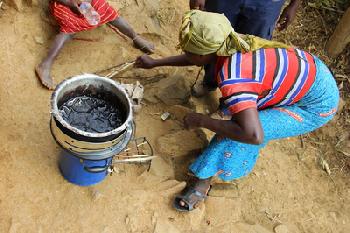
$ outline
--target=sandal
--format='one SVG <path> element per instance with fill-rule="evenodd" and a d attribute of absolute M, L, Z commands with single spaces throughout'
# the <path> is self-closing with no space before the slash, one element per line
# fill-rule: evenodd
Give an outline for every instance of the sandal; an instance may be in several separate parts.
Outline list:
<path fill-rule="evenodd" d="M 183 212 L 188 212 L 193 210 L 197 208 L 200 202 L 204 201 L 208 196 L 211 186 L 209 186 L 208 190 L 205 194 L 196 190 L 192 187 L 190 187 L 186 188 L 183 192 L 183 194 L 179 195 L 176 196 L 174 201 L 173 206 L 176 210 Z M 181 206 L 179 201 L 183 201 L 186 205 L 185 206 Z M 195 196 L 197 198 L 192 198 Z"/>

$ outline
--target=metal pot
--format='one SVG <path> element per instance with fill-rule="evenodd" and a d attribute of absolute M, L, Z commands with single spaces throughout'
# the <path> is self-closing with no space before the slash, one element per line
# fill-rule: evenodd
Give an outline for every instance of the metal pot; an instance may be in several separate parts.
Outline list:
<path fill-rule="evenodd" d="M 100 160 L 112 157 L 122 151 L 131 139 L 133 132 L 133 120 L 132 105 L 125 90 L 121 85 L 110 79 L 90 74 L 84 74 L 67 79 L 60 83 L 56 88 L 51 97 L 51 120 L 50 124 L 51 132 L 56 141 L 60 146 L 74 155 L 80 158 L 88 160 Z M 99 98 L 107 98 L 111 101 L 117 101 L 125 114 L 123 117 L 124 123 L 117 128 L 105 133 L 94 133 L 86 132 L 72 126 L 62 118 L 59 112 L 59 108 L 62 104 L 70 99 L 80 96 L 89 96 Z"/>

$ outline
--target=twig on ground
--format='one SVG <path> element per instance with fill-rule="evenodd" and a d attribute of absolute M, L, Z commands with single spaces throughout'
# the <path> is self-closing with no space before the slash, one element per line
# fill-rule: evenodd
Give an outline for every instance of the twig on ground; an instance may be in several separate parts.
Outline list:
<path fill-rule="evenodd" d="M 75 40 L 81 41 L 92 42 L 98 42 L 101 40 L 99 38 L 95 39 L 86 38 L 76 37 L 72 39 Z"/>
<path fill-rule="evenodd" d="M 303 137 L 301 134 L 299 137 L 300 138 L 301 148 L 304 148 L 304 144 Z"/>
<path fill-rule="evenodd" d="M 127 37 L 123 34 L 116 28 L 110 24 L 107 24 L 111 29 L 126 41 L 128 41 Z"/>
<path fill-rule="evenodd" d="M 135 61 L 131 62 L 129 62 L 125 63 L 119 67 L 115 70 L 106 75 L 106 77 L 108 77 L 113 78 L 115 75 L 120 73 L 126 70 L 135 64 Z"/>

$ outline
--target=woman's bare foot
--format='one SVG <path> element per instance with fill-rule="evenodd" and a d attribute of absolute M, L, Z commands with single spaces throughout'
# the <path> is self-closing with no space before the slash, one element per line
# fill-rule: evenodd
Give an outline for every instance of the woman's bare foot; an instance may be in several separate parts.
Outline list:
<path fill-rule="evenodd" d="M 49 90 L 53 90 L 55 87 L 54 81 L 53 80 L 50 75 L 50 71 L 49 67 L 46 66 L 41 63 L 35 68 L 35 72 L 37 76 L 40 80 L 43 86 L 47 87 Z"/>
<path fill-rule="evenodd" d="M 154 51 L 154 45 L 141 37 L 142 36 L 136 36 L 133 40 L 134 46 L 144 52 L 148 54 L 152 54 Z"/>

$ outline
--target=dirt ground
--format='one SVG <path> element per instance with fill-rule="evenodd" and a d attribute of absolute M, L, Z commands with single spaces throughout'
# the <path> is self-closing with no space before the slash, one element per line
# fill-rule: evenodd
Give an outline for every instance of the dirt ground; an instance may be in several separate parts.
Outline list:
<path fill-rule="evenodd" d="M 179 119 L 188 110 L 180 106 L 168 106 L 161 101 L 159 81 L 171 84 L 170 74 L 186 78 L 182 83 L 186 91 L 195 78 L 198 68 L 161 68 L 150 71 L 134 70 L 123 73 L 122 80 L 129 82 L 141 81 L 145 86 L 145 98 L 142 111 L 136 115 L 137 136 L 147 136 L 159 157 L 153 161 L 149 173 L 146 165 L 130 164 L 117 166 L 117 172 L 99 184 L 91 187 L 81 187 L 70 184 L 60 175 L 57 164 L 59 148 L 51 136 L 49 129 L 50 108 L 49 101 L 51 92 L 42 88 L 34 74 L 34 68 L 45 55 L 57 29 L 50 18 L 44 4 L 32 7 L 25 6 L 20 13 L 6 5 L 0 11 L 0 68 L 2 75 L 0 87 L 0 232 L 135 232 L 174 233 L 178 232 L 267 233 L 276 232 L 345 233 L 350 232 L 350 219 L 349 158 L 350 154 L 349 135 L 350 124 L 349 111 L 349 49 L 336 60 L 329 60 L 321 51 L 327 36 L 332 30 L 328 21 L 324 22 L 328 31 L 322 34 L 322 17 L 309 8 L 301 9 L 297 20 L 287 32 L 277 35 L 279 39 L 288 41 L 302 48 L 311 50 L 326 60 L 335 70 L 342 94 L 342 108 L 335 119 L 324 128 L 305 136 L 272 142 L 262 151 L 254 171 L 246 178 L 227 184 L 217 184 L 204 205 L 190 213 L 178 213 L 172 209 L 173 195 L 184 187 L 184 167 L 207 142 L 204 132 L 185 131 Z M 130 43 L 107 27 L 103 26 L 95 30 L 78 34 L 76 39 L 67 44 L 54 65 L 52 73 L 56 82 L 78 74 L 93 72 L 113 65 L 132 60 L 141 53 L 132 47 Z M 110 3 L 119 8 L 121 13 L 140 34 L 153 41 L 157 45 L 156 56 L 166 56 L 176 53 L 177 32 L 182 13 L 187 9 L 187 0 L 174 1 L 168 0 L 115 0 Z M 214 104 L 191 98 L 185 101 L 189 97 L 184 91 L 183 96 L 174 96 L 171 105 L 179 104 L 205 112 Z M 159 115 L 166 111 L 173 112 L 171 119 L 162 122 Z M 93 43 L 83 39 L 94 39 Z"/>

